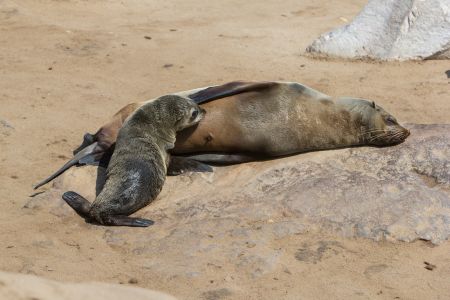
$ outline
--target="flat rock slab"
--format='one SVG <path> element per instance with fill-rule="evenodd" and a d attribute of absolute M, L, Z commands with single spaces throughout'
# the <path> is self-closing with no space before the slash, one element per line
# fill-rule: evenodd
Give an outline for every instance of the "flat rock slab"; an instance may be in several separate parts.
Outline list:
<path fill-rule="evenodd" d="M 0 299 L 17 300 L 30 300 L 34 299 L 57 300 L 81 300 L 120 300 L 124 299 L 143 300 L 176 300 L 175 298 L 163 293 L 136 287 L 125 286 L 116 284 L 97 283 L 93 282 L 89 283 L 65 283 L 47 279 L 36 276 L 2 272 L 0 270 Z"/>
<path fill-rule="evenodd" d="M 104 170 L 91 167 L 74 168 L 56 181 L 52 189 L 31 199 L 23 208 L 31 213 L 35 210 L 43 210 L 60 217 L 62 223 L 79 224 L 79 231 L 103 231 L 103 238 L 110 247 L 122 248 L 129 253 L 147 256 L 144 267 L 166 274 L 168 260 L 171 265 L 169 276 L 183 275 L 190 278 L 200 275 L 203 267 L 209 264 L 208 257 L 218 257 L 231 263 L 240 272 L 249 272 L 249 276 L 257 277 L 273 270 L 279 262 L 282 252 L 271 247 L 275 240 L 302 234 L 306 232 L 324 232 L 347 237 L 362 237 L 375 240 L 408 241 L 423 239 L 438 244 L 448 239 L 450 232 L 450 125 L 409 125 L 411 135 L 404 144 L 385 148 L 365 147 L 306 153 L 285 158 L 225 167 L 216 167 L 214 173 L 200 173 L 169 177 L 161 195 L 151 204 L 136 214 L 156 221 L 154 226 L 143 229 L 88 225 L 60 198 L 63 191 L 73 190 L 81 193 L 89 199 L 95 199 L 96 183 L 101 183 Z M 302 260 L 302 253 L 298 253 L 298 259 Z"/>
<path fill-rule="evenodd" d="M 409 0 L 370 0 L 359 15 L 349 24 L 324 34 L 317 39 L 308 47 L 306 51 L 316 55 L 349 58 L 366 58 L 386 60 L 429 59 L 450 59 L 450 0 L 429 0 L 425 1 Z"/>

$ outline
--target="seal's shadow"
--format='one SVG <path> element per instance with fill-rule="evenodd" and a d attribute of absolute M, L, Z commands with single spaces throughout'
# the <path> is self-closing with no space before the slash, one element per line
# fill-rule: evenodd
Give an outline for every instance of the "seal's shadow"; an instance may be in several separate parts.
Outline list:
<path fill-rule="evenodd" d="M 105 184 L 106 180 L 106 173 L 110 160 L 115 148 L 115 144 L 110 147 L 110 149 L 105 152 L 100 159 L 98 163 L 97 173 L 96 184 L 96 197 L 101 192 Z"/>

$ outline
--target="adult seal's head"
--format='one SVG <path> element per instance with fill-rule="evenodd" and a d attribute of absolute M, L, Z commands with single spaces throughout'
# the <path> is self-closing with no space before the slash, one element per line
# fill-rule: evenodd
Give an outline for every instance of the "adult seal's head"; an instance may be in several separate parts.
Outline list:
<path fill-rule="evenodd" d="M 375 102 L 362 99 L 342 97 L 344 98 L 338 98 L 337 103 L 341 104 L 346 107 L 348 111 L 352 114 L 356 125 L 360 125 L 360 144 L 366 145 L 383 146 L 388 146 L 398 144 L 402 142 L 410 135 L 410 131 L 399 124 L 394 116 L 390 114 L 381 107 L 375 104 Z"/>

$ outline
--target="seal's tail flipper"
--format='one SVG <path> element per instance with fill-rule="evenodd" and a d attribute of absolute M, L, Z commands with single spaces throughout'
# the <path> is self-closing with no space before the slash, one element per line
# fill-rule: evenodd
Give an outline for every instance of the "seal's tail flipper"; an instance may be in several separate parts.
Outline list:
<path fill-rule="evenodd" d="M 51 176 L 40 182 L 33 188 L 36 189 L 45 184 L 51 181 L 60 175 L 73 166 L 77 165 L 94 164 L 98 163 L 102 157 L 104 153 L 98 146 L 97 148 L 97 141 L 77 153 L 76 155 L 53 174 Z"/>
<path fill-rule="evenodd" d="M 83 142 L 82 143 L 78 148 L 73 151 L 73 155 L 75 155 L 82 150 L 87 147 L 91 145 L 95 142 L 95 135 L 88 133 L 86 133 L 83 138 Z"/>
<path fill-rule="evenodd" d="M 237 81 L 233 82 L 230 82 L 222 85 L 209 87 L 188 96 L 191 99 L 196 103 L 199 104 L 239 94 L 247 92 L 252 92 L 259 91 L 273 87 L 279 84 L 276 82 L 252 82 Z"/>
<path fill-rule="evenodd" d="M 62 196 L 62 199 L 71 207 L 82 217 L 86 219 L 90 219 L 90 211 L 91 203 L 83 197 L 80 195 L 72 191 L 67 191 L 69 192 L 65 192 Z"/>
<path fill-rule="evenodd" d="M 62 198 L 70 207 L 74 209 L 76 213 L 86 220 L 88 222 L 94 221 L 103 225 L 112 226 L 119 226 L 142 227 L 147 227 L 155 223 L 154 222 L 146 219 L 129 217 L 124 215 L 119 215 L 105 216 L 101 217 L 101 220 L 95 220 L 90 213 L 91 203 L 86 199 L 82 196 L 77 193 L 72 191 L 68 191 L 63 194 Z"/>

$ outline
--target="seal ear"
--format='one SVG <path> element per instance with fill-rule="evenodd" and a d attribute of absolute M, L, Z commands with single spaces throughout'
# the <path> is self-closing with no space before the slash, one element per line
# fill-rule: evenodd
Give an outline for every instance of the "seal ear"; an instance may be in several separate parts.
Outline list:
<path fill-rule="evenodd" d="M 373 101 L 372 100 L 371 106 L 374 108 L 376 108 L 375 102 Z"/>

